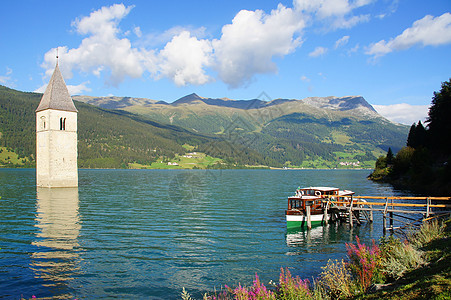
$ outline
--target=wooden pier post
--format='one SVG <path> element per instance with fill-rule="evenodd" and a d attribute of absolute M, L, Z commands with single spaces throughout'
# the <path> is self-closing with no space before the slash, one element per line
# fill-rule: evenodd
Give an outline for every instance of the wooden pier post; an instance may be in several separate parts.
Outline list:
<path fill-rule="evenodd" d="M 389 212 L 389 218 L 390 230 L 392 234 L 394 231 L 394 226 L 393 222 L 394 222 L 393 216 L 393 212 Z"/>
<path fill-rule="evenodd" d="M 328 207 L 330 202 L 328 201 L 326 204 L 326 205 L 324 209 L 324 218 L 323 216 L 324 224 L 327 225 L 328 225 Z"/>
<path fill-rule="evenodd" d="M 330 212 L 331 216 L 330 221 L 333 223 L 335 223 L 337 218 L 336 215 L 335 211 L 331 209 L 331 214 Z"/>
<path fill-rule="evenodd" d="M 350 208 L 349 211 L 349 226 L 352 227 L 353 227 L 353 219 L 352 212 L 352 208 Z"/>
<path fill-rule="evenodd" d="M 311 208 L 310 206 L 306 206 L 307 222 L 307 228 L 310 229 L 312 228 L 311 223 Z"/>
<path fill-rule="evenodd" d="M 384 211 L 383 216 L 383 234 L 385 237 L 386 233 L 386 214 Z"/>
<path fill-rule="evenodd" d="M 393 212 L 391 212 L 393 211 L 389 212 L 389 216 L 390 220 L 389 219 L 390 226 L 390 230 L 392 235 L 394 232 L 394 227 L 393 223 L 394 221 L 393 216 Z M 392 208 L 391 206 L 392 211 L 394 208 L 393 204 L 394 202 L 393 197 L 391 200 Z"/>
<path fill-rule="evenodd" d="M 369 206 L 370 210 L 370 220 L 369 218 L 370 223 L 373 223 L 373 219 L 374 221 L 373 216 L 373 206 L 371 205 Z"/>
<path fill-rule="evenodd" d="M 386 234 L 387 224 L 386 220 L 388 207 L 389 198 L 387 196 L 384 209 L 383 214 L 383 235 L 385 236 Z"/>
<path fill-rule="evenodd" d="M 353 199 L 351 195 L 351 200 L 349 208 L 349 226 L 352 227 L 353 227 L 353 215 L 352 211 L 353 203 Z"/>

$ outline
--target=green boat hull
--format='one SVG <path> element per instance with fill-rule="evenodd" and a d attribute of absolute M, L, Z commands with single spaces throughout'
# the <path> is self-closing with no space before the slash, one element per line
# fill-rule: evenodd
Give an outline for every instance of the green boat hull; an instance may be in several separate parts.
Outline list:
<path fill-rule="evenodd" d="M 287 215 L 287 228 L 292 229 L 292 228 L 296 228 L 307 227 L 307 217 L 303 215 Z M 322 225 L 323 217 L 322 213 L 321 215 L 312 215 L 311 218 L 311 226 L 313 227 Z"/>

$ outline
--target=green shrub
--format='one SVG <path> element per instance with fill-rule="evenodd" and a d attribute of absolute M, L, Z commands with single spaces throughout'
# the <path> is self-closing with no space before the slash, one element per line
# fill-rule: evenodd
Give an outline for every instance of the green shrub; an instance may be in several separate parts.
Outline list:
<path fill-rule="evenodd" d="M 332 299 L 347 298 L 353 295 L 356 288 L 354 282 L 353 282 L 351 273 L 346 263 L 342 259 L 341 261 L 335 260 L 329 260 L 326 266 L 322 268 L 323 272 L 319 275 L 319 279 L 316 285 L 322 288 Z"/>
<path fill-rule="evenodd" d="M 408 238 L 409 242 L 413 244 L 415 247 L 420 248 L 428 244 L 433 240 L 438 239 L 444 236 L 445 230 L 446 225 L 444 223 L 437 220 L 432 221 L 423 223 L 419 230 L 417 230 L 408 234 Z"/>
<path fill-rule="evenodd" d="M 399 239 L 393 238 L 391 235 L 390 238 L 382 240 L 380 246 L 382 259 L 381 270 L 388 278 L 393 279 L 398 279 L 403 276 L 407 272 L 417 268 L 424 264 L 425 262 L 422 252 L 418 250 L 406 241 L 402 243 Z"/>

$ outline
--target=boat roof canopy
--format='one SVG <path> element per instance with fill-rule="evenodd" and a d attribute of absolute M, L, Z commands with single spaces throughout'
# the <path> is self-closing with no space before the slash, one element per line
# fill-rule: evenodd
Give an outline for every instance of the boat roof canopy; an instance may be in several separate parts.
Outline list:
<path fill-rule="evenodd" d="M 347 195 L 351 195 L 356 194 L 352 191 L 348 190 L 340 190 L 339 193 L 339 195 L 345 196 Z"/>
<path fill-rule="evenodd" d="M 304 188 L 301 188 L 301 190 L 316 190 L 325 192 L 330 191 L 334 191 L 339 190 L 338 188 L 330 187 L 308 187 Z"/>

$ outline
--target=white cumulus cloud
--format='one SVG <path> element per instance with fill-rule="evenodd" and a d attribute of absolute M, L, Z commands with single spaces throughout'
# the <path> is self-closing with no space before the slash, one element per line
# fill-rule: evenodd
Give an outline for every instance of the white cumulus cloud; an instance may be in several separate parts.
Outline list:
<path fill-rule="evenodd" d="M 188 31 L 183 31 L 169 42 L 159 54 L 161 59 L 160 68 L 161 76 L 167 77 L 172 79 L 176 85 L 183 86 L 189 83 L 201 85 L 207 83 L 210 79 L 204 68 L 210 66 L 212 62 L 211 54 L 213 49 L 209 40 L 199 40 L 195 37 L 192 37 Z"/>
<path fill-rule="evenodd" d="M 122 4 L 116 4 L 109 7 L 105 7 L 93 12 L 87 17 L 74 21 L 73 25 L 78 33 L 89 37 L 84 38 L 78 48 L 70 49 L 64 47 L 58 48 L 62 62 L 61 69 L 65 78 L 71 78 L 73 69 L 77 69 L 85 73 L 93 73 L 99 75 L 106 67 L 110 73 L 106 83 L 117 86 L 127 76 L 134 78 L 138 78 L 142 76 L 144 70 L 142 66 L 142 56 L 138 49 L 132 47 L 130 41 L 125 38 L 119 38 L 120 31 L 117 26 L 120 20 L 126 16 L 133 7 L 126 7 Z M 52 49 L 45 54 L 43 67 L 47 69 L 47 76 L 52 73 L 55 62 L 55 49 Z"/>
<path fill-rule="evenodd" d="M 305 27 L 304 22 L 294 10 L 279 4 L 279 6 L 269 14 L 266 14 L 260 10 L 252 11 L 242 10 L 235 16 L 231 24 L 223 25 L 221 38 L 213 40 L 212 44 L 214 48 L 216 60 L 215 68 L 218 72 L 220 79 L 232 87 L 237 87 L 250 82 L 255 74 L 273 72 L 277 72 L 277 65 L 271 60 L 275 56 L 284 56 L 294 51 L 297 47 L 301 45 L 301 39 L 295 35 Z"/>
<path fill-rule="evenodd" d="M 424 123 L 428 115 L 429 105 L 412 105 L 405 103 L 400 104 L 384 105 L 372 105 L 376 110 L 380 114 L 391 121 L 403 124 L 410 125 L 419 121 L 421 121 Z"/>
<path fill-rule="evenodd" d="M 428 15 L 421 19 L 414 22 L 412 26 L 403 31 L 403 33 L 394 38 L 390 39 L 388 42 L 384 40 L 371 44 L 367 49 L 366 54 L 375 56 L 376 57 L 382 56 L 394 51 L 404 50 L 413 47 L 414 45 L 431 46 L 437 46 L 451 43 L 451 13 L 445 13 L 439 17 L 435 17 Z"/>

